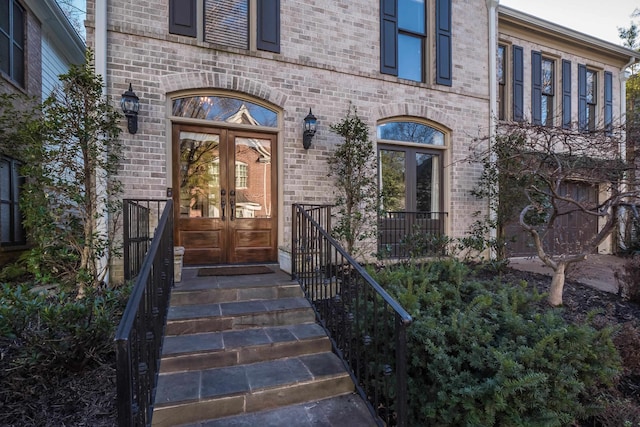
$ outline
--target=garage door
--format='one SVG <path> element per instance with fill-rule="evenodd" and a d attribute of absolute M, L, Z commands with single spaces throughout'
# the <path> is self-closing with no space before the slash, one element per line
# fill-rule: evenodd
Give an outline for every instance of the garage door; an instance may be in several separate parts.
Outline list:
<path fill-rule="evenodd" d="M 574 209 L 569 204 L 560 207 L 560 215 L 556 220 L 553 228 L 544 235 L 544 246 L 547 253 L 554 255 L 566 253 L 581 253 L 586 244 L 598 231 L 596 217 Z M 536 249 L 530 234 L 523 230 L 517 220 L 506 227 L 507 245 L 507 254 L 511 257 L 536 255 Z M 598 200 L 598 186 L 585 183 L 569 182 L 563 185 L 562 191 L 573 199 L 595 205 Z"/>

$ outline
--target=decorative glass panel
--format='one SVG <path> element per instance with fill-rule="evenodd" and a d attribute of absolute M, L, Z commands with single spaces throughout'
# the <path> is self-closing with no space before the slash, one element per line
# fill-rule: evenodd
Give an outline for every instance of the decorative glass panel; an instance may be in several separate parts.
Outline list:
<path fill-rule="evenodd" d="M 193 96 L 195 97 L 180 98 L 173 101 L 172 115 L 180 117 L 220 121 L 230 123 L 272 127 L 277 127 L 277 113 L 267 108 L 241 99 L 218 96 Z"/>
<path fill-rule="evenodd" d="M 442 146 L 444 145 L 444 134 L 441 132 L 429 126 L 415 122 L 403 121 L 385 123 L 377 126 L 377 138 L 387 140 L 410 142 Z"/>
<path fill-rule="evenodd" d="M 398 77 L 415 81 L 422 81 L 422 66 L 423 62 L 422 53 L 422 38 L 399 33 L 398 38 Z"/>
<path fill-rule="evenodd" d="M 248 38 L 249 34 L 248 23 L 248 0 L 205 0 L 205 41 L 243 49 L 248 49 Z"/>
<path fill-rule="evenodd" d="M 271 140 L 235 137 L 235 181 L 236 185 L 235 208 L 235 217 L 240 218 L 270 218 L 272 213 L 271 180 Z"/>

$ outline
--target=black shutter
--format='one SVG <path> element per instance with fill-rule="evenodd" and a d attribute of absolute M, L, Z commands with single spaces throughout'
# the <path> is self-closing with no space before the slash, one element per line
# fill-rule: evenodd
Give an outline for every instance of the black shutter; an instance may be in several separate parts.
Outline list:
<path fill-rule="evenodd" d="M 578 67 L 578 115 L 579 131 L 585 131 L 588 129 L 587 116 L 587 80 L 586 78 L 587 70 L 585 65 L 579 64 Z"/>
<path fill-rule="evenodd" d="M 398 55 L 397 34 L 398 30 L 397 15 L 397 0 L 381 0 L 380 4 L 381 10 L 380 20 L 381 22 L 380 36 L 381 40 L 381 73 L 398 76 Z"/>
<path fill-rule="evenodd" d="M 197 17 L 196 8 L 197 0 L 169 0 L 169 33 L 193 37 L 197 37 Z"/>
<path fill-rule="evenodd" d="M 280 53 L 280 0 L 259 0 L 257 3 L 257 49 L 276 53 Z"/>
<path fill-rule="evenodd" d="M 604 118 L 605 130 L 609 133 L 612 129 L 613 115 L 612 96 L 613 98 L 612 77 L 612 72 L 604 72 L 604 100 L 605 104 L 604 109 Z"/>
<path fill-rule="evenodd" d="M 531 102 L 532 106 L 532 121 L 534 125 L 541 125 L 542 123 L 542 56 L 540 52 L 532 51 L 532 98 Z"/>
<path fill-rule="evenodd" d="M 518 121 L 522 121 L 524 117 L 523 112 L 523 107 L 524 84 L 523 61 L 523 47 L 513 45 L 513 120 Z"/>
<path fill-rule="evenodd" d="M 570 129 L 571 127 L 571 62 L 567 60 L 563 60 L 562 63 L 562 127 L 565 129 Z"/>
<path fill-rule="evenodd" d="M 452 86 L 452 41 L 451 18 L 451 0 L 437 0 L 436 5 L 436 83 L 441 85 Z"/>

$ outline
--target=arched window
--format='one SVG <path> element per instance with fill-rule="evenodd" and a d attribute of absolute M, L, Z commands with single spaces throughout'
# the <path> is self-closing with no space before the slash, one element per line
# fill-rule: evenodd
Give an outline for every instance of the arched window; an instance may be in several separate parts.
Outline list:
<path fill-rule="evenodd" d="M 174 99 L 172 107 L 172 115 L 177 117 L 208 120 L 228 123 L 270 127 L 277 127 L 277 113 L 274 111 L 263 106 L 238 98 L 219 96 L 192 96 Z"/>

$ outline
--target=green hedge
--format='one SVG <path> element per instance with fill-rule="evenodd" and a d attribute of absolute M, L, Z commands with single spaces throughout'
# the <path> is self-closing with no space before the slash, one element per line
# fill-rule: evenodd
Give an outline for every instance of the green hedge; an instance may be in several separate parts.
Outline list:
<path fill-rule="evenodd" d="M 380 284 L 412 314 L 414 321 L 408 331 L 410 425 L 453 426 L 564 426 L 595 411 L 594 399 L 590 393 L 597 387 L 610 384 L 620 369 L 619 356 L 612 342 L 612 330 L 608 328 L 597 329 L 589 325 L 569 325 L 562 319 L 560 310 L 548 308 L 539 303 L 543 296 L 526 289 L 526 283 L 506 285 L 497 281 L 482 281 L 474 279 L 466 266 L 454 260 L 444 260 L 420 266 L 397 265 L 374 273 Z"/>

